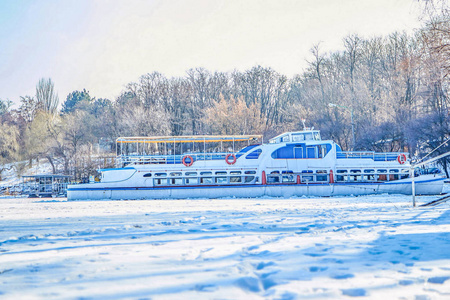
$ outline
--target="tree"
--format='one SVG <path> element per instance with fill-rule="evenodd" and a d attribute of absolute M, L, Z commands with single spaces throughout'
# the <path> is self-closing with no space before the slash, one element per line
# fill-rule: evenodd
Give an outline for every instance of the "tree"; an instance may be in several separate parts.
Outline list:
<path fill-rule="evenodd" d="M 42 78 L 39 81 L 36 87 L 36 99 L 38 104 L 41 109 L 48 113 L 52 114 L 56 113 L 57 108 L 59 103 L 59 99 L 57 94 L 54 90 L 54 84 L 50 78 L 46 79 Z"/>
<path fill-rule="evenodd" d="M 12 105 L 12 101 L 8 100 L 4 100 L 0 99 L 0 116 L 3 115 L 8 112 L 10 108 Z"/>
<path fill-rule="evenodd" d="M 1 174 L 5 168 L 5 164 L 10 163 L 18 159 L 19 155 L 19 145 L 18 141 L 19 135 L 18 129 L 14 126 L 2 123 L 0 125 L 0 181 L 1 179 Z"/>
<path fill-rule="evenodd" d="M 82 109 L 87 110 L 89 106 L 94 99 L 89 95 L 89 92 L 84 89 L 82 90 L 84 91 L 75 91 L 71 93 L 67 96 L 66 101 L 63 103 L 61 112 L 64 114 L 68 114 L 72 112 L 77 109 Z"/>
<path fill-rule="evenodd" d="M 257 103 L 253 103 L 248 106 L 247 105 L 242 97 L 235 99 L 232 97 L 228 101 L 221 95 L 218 102 L 214 102 L 213 106 L 206 109 L 204 122 L 208 129 L 210 134 L 258 134 L 263 133 L 265 121 L 260 115 L 259 108 Z"/>

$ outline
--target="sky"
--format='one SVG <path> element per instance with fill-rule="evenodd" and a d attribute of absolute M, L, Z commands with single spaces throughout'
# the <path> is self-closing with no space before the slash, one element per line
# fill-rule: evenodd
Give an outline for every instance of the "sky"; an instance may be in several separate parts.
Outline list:
<path fill-rule="evenodd" d="M 115 100 L 130 82 L 137 81 L 141 75 L 157 71 L 168 77 L 185 76 L 188 69 L 202 67 L 214 72 L 244 71 L 258 65 L 271 68 L 280 73 L 290 77 L 303 71 L 311 57 L 310 48 L 320 42 L 323 52 L 342 50 L 342 39 L 349 34 L 358 34 L 367 38 L 399 31 L 411 32 L 421 27 L 418 0 L 238 0 L 145 0 L 95 0 L 0 0 L 0 98 L 18 103 L 21 96 L 34 96 L 39 78 L 51 78 L 62 103 L 71 91 L 87 89 L 93 97 Z"/>

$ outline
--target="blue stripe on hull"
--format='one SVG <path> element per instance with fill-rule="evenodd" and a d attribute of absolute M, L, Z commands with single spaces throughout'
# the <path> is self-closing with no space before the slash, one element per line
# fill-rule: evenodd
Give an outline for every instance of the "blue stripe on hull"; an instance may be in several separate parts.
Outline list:
<path fill-rule="evenodd" d="M 236 185 L 195 185 L 173 186 L 144 187 L 97 187 L 75 188 L 69 188 L 68 191 L 79 191 L 102 190 L 159 190 L 172 189 L 211 188 L 235 188 L 258 187 L 269 187 L 273 186 L 276 187 L 301 186 L 305 187 L 310 186 L 350 186 L 352 187 L 360 185 L 362 186 L 373 185 L 381 186 L 388 185 L 408 185 L 412 182 L 354 182 L 350 183 L 346 182 L 344 183 L 329 183 L 289 184 L 270 184 L 264 185 L 258 184 Z M 439 178 L 435 179 L 415 182 L 416 184 L 420 184 L 432 182 L 442 181 L 447 178 Z"/>

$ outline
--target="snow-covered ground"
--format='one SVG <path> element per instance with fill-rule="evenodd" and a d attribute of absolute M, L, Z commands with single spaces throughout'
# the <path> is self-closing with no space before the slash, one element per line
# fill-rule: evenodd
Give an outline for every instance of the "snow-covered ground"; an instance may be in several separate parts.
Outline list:
<path fill-rule="evenodd" d="M 1 174 L 0 188 L 3 187 L 9 187 L 20 184 L 22 181 L 21 175 L 26 175 L 49 174 L 52 174 L 52 170 L 51 165 L 47 162 L 37 162 L 33 159 L 33 164 L 30 168 L 27 161 L 23 161 L 5 165 L 5 168 Z M 23 174 L 19 174 L 18 170 L 22 164 L 22 166 L 27 165 L 24 167 Z"/>
<path fill-rule="evenodd" d="M 411 207 L 411 197 L 391 195 L 330 198 L 182 200 L 116 201 L 93 201 L 73 202 L 52 199 L 0 198 L 0 299 L 320 299 L 324 298 L 417 299 L 450 299 L 450 203 L 445 203 L 433 208 Z M 417 197 L 421 204 L 438 197 Z"/>

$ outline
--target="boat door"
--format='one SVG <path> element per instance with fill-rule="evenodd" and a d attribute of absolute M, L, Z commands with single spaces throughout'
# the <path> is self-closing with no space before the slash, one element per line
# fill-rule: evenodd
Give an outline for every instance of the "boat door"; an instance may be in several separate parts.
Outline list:
<path fill-rule="evenodd" d="M 294 147 L 294 158 L 297 159 L 302 159 L 304 157 L 303 154 L 303 147 L 299 146 L 295 146 L 297 147 Z"/>
<path fill-rule="evenodd" d="M 295 159 L 288 159 L 288 169 L 293 171 L 295 172 L 299 170 L 299 164 L 302 160 L 300 159 L 304 158 L 304 147 L 300 146 L 295 146 L 293 149 L 293 158 Z"/>

